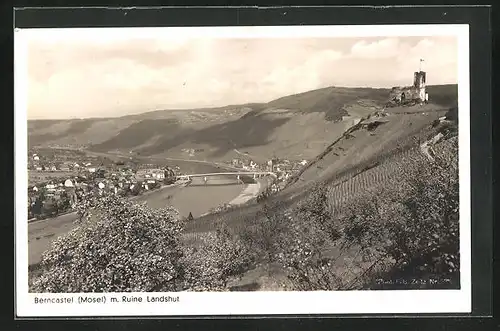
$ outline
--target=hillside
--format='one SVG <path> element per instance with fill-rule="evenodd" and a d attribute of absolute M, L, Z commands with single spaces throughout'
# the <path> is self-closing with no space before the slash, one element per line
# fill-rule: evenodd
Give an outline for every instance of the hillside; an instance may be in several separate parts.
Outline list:
<path fill-rule="evenodd" d="M 83 146 L 94 152 L 110 152 L 127 153 L 132 151 L 144 156 L 166 156 L 184 158 L 215 160 L 226 160 L 241 155 L 248 155 L 260 162 L 274 156 L 295 159 L 311 159 L 321 152 L 334 140 L 338 139 L 345 129 L 351 126 L 354 119 L 363 117 L 384 105 L 388 97 L 388 89 L 329 87 L 284 97 L 264 104 L 231 105 L 223 107 L 185 110 L 159 110 L 145 113 L 114 118 L 84 119 L 78 120 L 29 121 L 28 125 L 30 146 L 39 145 Z M 456 98 L 456 85 L 429 87 L 429 94 L 438 107 L 449 107 Z"/>
<path fill-rule="evenodd" d="M 368 118 L 351 129 L 348 133 L 332 143 L 325 151 L 317 156 L 291 183 L 288 189 L 296 189 L 321 179 L 332 181 L 337 176 L 346 172 L 381 161 L 385 158 L 404 151 L 424 141 L 435 131 L 432 125 L 433 121 L 447 114 L 449 108 L 432 105 L 388 108 L 382 118 Z M 371 120 L 380 120 L 380 126 L 371 129 L 365 124 Z"/>
<path fill-rule="evenodd" d="M 355 207 L 354 213 L 364 213 L 363 199 L 367 200 L 365 193 L 382 188 L 389 192 L 397 191 L 402 182 L 404 170 L 411 168 L 427 170 L 422 177 L 418 171 L 411 172 L 411 178 L 430 179 L 440 172 L 424 163 L 417 164 L 413 160 L 426 158 L 430 150 L 421 148 L 421 144 L 442 131 L 447 126 L 436 119 L 446 116 L 454 122 L 458 121 L 456 86 L 429 87 L 431 102 L 425 105 L 392 107 L 384 107 L 387 90 L 330 88 L 307 92 L 275 100 L 266 104 L 255 104 L 198 110 L 158 111 L 115 119 L 94 119 L 75 121 L 43 121 L 30 123 L 30 139 L 45 138 L 45 143 L 87 139 L 94 139 L 90 150 L 107 152 L 135 150 L 143 156 L 180 155 L 183 148 L 197 149 L 195 158 L 223 158 L 240 153 L 245 154 L 299 156 L 310 159 L 306 167 L 292 179 L 284 189 L 261 204 L 253 203 L 215 215 L 206 215 L 187 223 L 183 241 L 192 246 L 199 245 L 203 237 L 217 228 L 217 224 L 222 223 L 236 233 L 242 234 L 254 224 L 261 224 L 272 233 L 282 233 L 262 222 L 266 211 L 276 214 L 287 224 L 305 225 L 290 236 L 293 240 L 322 238 L 310 232 L 311 228 L 307 222 L 318 214 L 305 213 L 294 221 L 292 215 L 299 214 L 301 208 L 315 201 L 310 199 L 317 191 L 316 184 L 326 184 L 325 205 L 320 211 L 328 210 L 340 218 L 351 207 Z M 370 270 L 374 256 L 361 254 L 361 244 L 355 244 L 348 250 L 342 250 L 343 243 L 353 241 L 346 235 L 342 244 L 324 246 L 329 252 L 328 258 L 334 259 L 332 271 L 345 277 L 349 284 Z M 266 290 L 282 289 L 279 284 L 285 278 L 288 269 L 264 261 L 247 271 L 232 285 L 239 289 L 249 285 Z M 409 242 L 406 238 L 425 237 L 430 226 L 412 220 L 394 243 Z M 389 213 L 377 223 L 365 222 L 371 234 L 373 229 L 396 229 L 385 221 L 400 221 Z M 457 151 L 446 139 L 435 146 L 436 150 Z M 356 225 L 347 214 L 342 225 L 355 224 L 350 229 L 357 231 Z M 381 202 L 390 201 L 391 195 L 375 195 Z M 252 238 L 269 238 L 256 231 Z M 432 188 L 435 182 L 419 181 Z M 445 231 L 438 234 L 437 239 L 448 235 Z M 153 203 L 163 206 L 163 198 Z M 415 250 L 415 256 L 422 256 L 421 251 Z M 90 134 L 99 135 L 100 142 Z M 425 193 L 420 198 L 430 199 Z M 72 138 L 67 131 L 76 134 Z M 287 249 L 293 245 L 282 245 Z M 98 128 L 109 130 L 100 132 Z M 302 257 L 296 261 L 306 260 Z"/>
<path fill-rule="evenodd" d="M 271 201 L 279 202 L 284 208 L 291 207 L 304 198 L 317 183 L 327 183 L 332 206 L 336 206 L 344 201 L 376 187 L 398 179 L 398 173 L 402 162 L 407 159 L 411 159 L 420 153 L 419 145 L 436 134 L 442 127 L 432 124 L 441 117 L 445 116 L 456 122 L 456 100 L 447 95 L 441 95 L 438 100 L 444 100 L 442 105 L 432 103 L 419 106 L 387 108 L 383 111 L 375 110 L 364 116 L 360 123 L 353 126 L 343 134 L 334 139 L 303 168 L 301 172 L 291 179 L 287 186 L 280 192 L 271 198 Z M 238 228 L 253 218 L 260 208 L 256 203 L 239 209 L 226 212 L 220 216 L 224 222 L 234 228 Z M 209 217 L 202 217 L 189 225 L 187 232 L 194 233 L 201 233 L 213 230 L 214 224 Z M 446 93 L 450 93 L 454 90 L 448 87 L 439 90 Z M 379 126 L 371 126 L 367 124 L 379 121 Z"/>

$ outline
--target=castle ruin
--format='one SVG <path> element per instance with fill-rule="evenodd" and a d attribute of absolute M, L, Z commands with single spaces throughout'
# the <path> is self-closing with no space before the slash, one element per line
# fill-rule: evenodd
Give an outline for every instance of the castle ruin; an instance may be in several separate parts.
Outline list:
<path fill-rule="evenodd" d="M 421 70 L 421 67 L 418 71 L 414 72 L 413 86 L 399 87 L 392 87 L 390 94 L 390 98 L 391 102 L 398 104 L 411 104 L 427 102 L 428 100 L 428 95 L 426 92 L 426 72 Z"/>

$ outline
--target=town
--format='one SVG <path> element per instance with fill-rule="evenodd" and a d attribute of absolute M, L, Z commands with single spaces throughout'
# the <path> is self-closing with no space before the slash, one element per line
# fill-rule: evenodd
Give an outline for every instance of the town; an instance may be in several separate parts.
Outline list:
<path fill-rule="evenodd" d="M 184 175 L 179 166 L 174 165 L 168 166 L 151 163 L 142 163 L 132 158 L 125 161 L 114 161 L 106 157 L 87 156 L 83 151 L 51 148 L 42 150 L 30 149 L 28 157 L 28 217 L 29 221 L 45 219 L 74 211 L 77 204 L 90 195 L 99 195 L 105 193 L 110 193 L 125 197 L 139 196 L 146 192 L 155 190 L 178 183 L 178 178 Z M 281 190 L 294 173 L 296 173 L 307 164 L 307 160 L 293 161 L 274 158 L 264 163 L 257 163 L 249 158 L 235 158 L 225 163 L 228 169 L 234 170 L 265 171 L 273 172 L 277 176 L 262 191 L 256 199 L 260 200 Z M 216 212 L 222 208 L 215 208 L 211 212 Z"/>
<path fill-rule="evenodd" d="M 113 162 L 109 159 L 96 157 L 91 158 L 82 153 L 66 153 L 62 150 L 53 150 L 53 153 L 43 153 L 30 151 L 28 166 L 29 179 L 28 184 L 28 216 L 29 220 L 50 218 L 68 212 L 73 211 L 79 201 L 89 194 L 101 194 L 105 192 L 113 193 L 124 197 L 140 195 L 146 191 L 154 190 L 166 185 L 170 185 L 176 182 L 176 176 L 181 175 L 178 167 L 161 167 L 154 164 L 142 164 L 135 162 L 125 162 L 121 161 Z"/>

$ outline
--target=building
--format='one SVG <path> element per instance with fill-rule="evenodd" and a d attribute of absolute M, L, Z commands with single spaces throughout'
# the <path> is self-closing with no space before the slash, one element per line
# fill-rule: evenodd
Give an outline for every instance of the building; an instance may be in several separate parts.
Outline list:
<path fill-rule="evenodd" d="M 73 182 L 69 179 L 68 179 L 64 182 L 64 186 L 67 187 L 74 187 Z"/>
<path fill-rule="evenodd" d="M 273 160 L 269 160 L 268 159 L 267 164 L 265 169 L 268 171 L 271 171 L 272 173 L 273 169 Z"/>
<path fill-rule="evenodd" d="M 66 163 L 64 163 L 60 166 L 60 170 L 63 171 L 67 172 L 71 171 L 71 167 L 70 164 Z"/>
<path fill-rule="evenodd" d="M 165 179 L 165 171 L 160 169 L 155 169 L 152 173 L 152 178 L 159 179 L 157 180 L 161 180 Z"/>
<path fill-rule="evenodd" d="M 426 72 L 419 69 L 419 71 L 414 72 L 413 85 L 404 87 L 392 87 L 390 94 L 390 101 L 397 104 L 405 104 L 415 102 L 423 103 L 428 101 L 428 95 L 426 92 Z M 420 60 L 421 62 L 424 60 Z"/>
<path fill-rule="evenodd" d="M 47 192 L 54 192 L 56 189 L 56 185 L 52 183 L 50 183 L 45 186 L 45 187 L 47 190 Z"/>
<path fill-rule="evenodd" d="M 136 176 L 137 179 L 148 179 L 153 178 L 151 179 L 161 180 L 165 179 L 167 171 L 160 169 L 141 169 L 137 171 Z"/>

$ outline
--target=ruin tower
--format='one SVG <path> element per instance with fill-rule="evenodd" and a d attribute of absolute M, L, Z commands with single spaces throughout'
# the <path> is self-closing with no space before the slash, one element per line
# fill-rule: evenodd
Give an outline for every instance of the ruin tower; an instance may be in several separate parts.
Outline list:
<path fill-rule="evenodd" d="M 421 70 L 421 66 L 418 72 L 414 72 L 414 87 L 418 93 L 418 97 L 421 101 L 425 101 L 426 99 L 426 72 Z M 420 59 L 420 63 L 424 62 Z"/>

